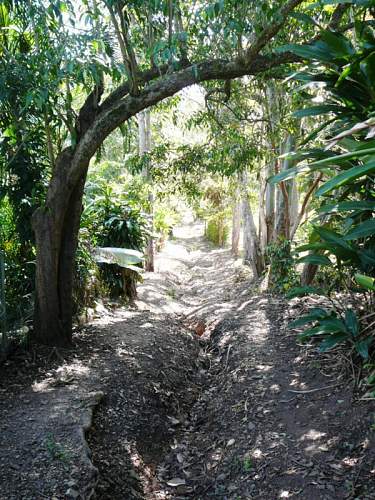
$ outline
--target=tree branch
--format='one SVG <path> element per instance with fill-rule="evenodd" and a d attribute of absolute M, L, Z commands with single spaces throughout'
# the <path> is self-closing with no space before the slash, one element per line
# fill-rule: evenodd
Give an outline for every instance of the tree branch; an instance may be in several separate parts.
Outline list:
<path fill-rule="evenodd" d="M 320 174 L 310 187 L 306 194 L 296 221 L 292 229 L 291 228 L 290 240 L 293 240 L 294 235 L 297 230 L 306 211 L 306 208 L 309 201 L 314 191 L 323 177 L 323 176 L 322 172 Z"/>
<path fill-rule="evenodd" d="M 336 8 L 333 13 L 330 21 L 328 25 L 328 29 L 335 30 L 340 27 L 339 26 L 342 19 L 342 18 L 348 9 L 349 9 L 350 5 L 350 4 L 345 3 L 347 4 L 339 4 Z"/>
<path fill-rule="evenodd" d="M 271 24 L 264 29 L 255 41 L 249 48 L 246 52 L 246 60 L 249 61 L 259 54 L 259 53 L 267 44 L 280 30 L 284 25 L 286 21 L 289 14 L 299 5 L 304 2 L 302 0 L 289 0 L 284 6 L 280 8 L 275 17 L 276 17 L 277 21 Z"/>

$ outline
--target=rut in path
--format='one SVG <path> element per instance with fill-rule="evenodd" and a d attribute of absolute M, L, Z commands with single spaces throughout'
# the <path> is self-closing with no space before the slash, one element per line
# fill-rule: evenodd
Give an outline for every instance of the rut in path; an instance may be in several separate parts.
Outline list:
<path fill-rule="evenodd" d="M 231 258 L 227 250 L 213 249 L 201 239 L 201 226 L 181 229 L 176 240 L 169 242 L 157 261 L 158 273 L 148 275 L 141 289 L 137 310 L 118 313 L 108 328 L 108 317 L 96 326 L 99 340 L 107 339 L 110 353 L 106 361 L 100 358 L 99 365 L 108 364 L 102 387 L 107 396 L 97 413 L 89 441 L 95 465 L 100 469 L 100 480 L 95 493 L 98 499 L 264 499 L 291 498 L 315 499 L 374 498 L 374 446 L 370 429 L 373 409 L 367 404 L 353 403 L 351 387 L 333 371 L 327 375 L 320 365 L 324 360 L 318 359 L 311 349 L 298 347 L 293 336 L 285 330 L 285 316 L 302 314 L 303 303 L 286 304 L 280 299 L 256 292 L 245 269 Z M 207 329 L 201 339 L 189 330 L 201 332 L 203 323 Z"/>

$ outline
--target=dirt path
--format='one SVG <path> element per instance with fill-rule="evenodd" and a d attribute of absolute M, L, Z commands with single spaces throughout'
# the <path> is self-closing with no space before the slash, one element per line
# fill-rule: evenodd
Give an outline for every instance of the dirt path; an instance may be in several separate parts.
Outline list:
<path fill-rule="evenodd" d="M 201 334 L 200 327 L 205 324 L 206 332 L 198 343 L 198 355 L 193 364 L 191 359 L 186 359 L 177 371 L 188 369 L 190 374 L 174 393 L 176 400 L 167 410 L 167 432 L 162 440 L 158 431 L 152 441 L 156 446 L 154 455 L 150 456 L 149 443 L 139 444 L 131 460 L 136 479 L 132 492 L 125 494 L 120 451 L 115 452 L 108 464 L 108 449 L 113 450 L 111 434 L 117 440 L 123 424 L 111 410 L 111 405 L 118 408 L 118 402 L 102 406 L 96 417 L 96 438 L 91 441 L 92 448 L 97 451 L 94 461 L 104 473 L 98 489 L 98 498 L 197 499 L 262 499 L 293 498 L 315 499 L 375 498 L 373 440 L 370 427 L 374 423 L 370 405 L 353 403 L 351 388 L 332 371 L 328 378 L 319 370 L 326 360 L 317 358 L 315 352 L 297 347 L 293 336 L 285 328 L 285 317 L 300 314 L 304 306 L 296 302 L 288 307 L 282 300 L 259 293 L 250 286 L 247 270 L 231 258 L 228 251 L 213 249 L 199 237 L 202 229 L 196 226 L 177 233 L 178 239 L 169 243 L 157 262 L 158 273 L 149 277 L 141 290 L 139 307 L 159 314 L 160 322 L 177 320 L 169 315 L 176 312 L 183 325 L 191 325 Z M 155 426 L 142 422 L 141 443 Z M 170 382 L 171 373 L 164 363 L 165 379 Z M 133 431 L 126 431 L 125 436 L 131 436 Z"/>
<path fill-rule="evenodd" d="M 375 498 L 374 409 L 373 403 L 352 401 L 352 392 L 344 377 L 333 368 L 327 374 L 327 361 L 308 348 L 297 347 L 293 335 L 285 329 L 286 317 L 300 315 L 305 305 L 300 302 L 286 304 L 280 299 L 262 294 L 250 282 L 249 272 L 231 258 L 228 251 L 212 248 L 199 237 L 203 228 L 196 225 L 180 230 L 157 259 L 157 273 L 149 274 L 140 288 L 137 308 L 117 310 L 110 314 L 104 310 L 94 323 L 79 333 L 75 350 L 49 354 L 47 358 L 41 353 L 11 361 L 1 370 L 0 431 L 0 500 L 25 499 L 96 498 L 101 500 L 170 499 L 275 500 L 279 498 L 369 500 Z M 84 432 L 90 426 L 87 449 Z M 97 405 L 92 426 L 91 417 L 93 405 Z"/>

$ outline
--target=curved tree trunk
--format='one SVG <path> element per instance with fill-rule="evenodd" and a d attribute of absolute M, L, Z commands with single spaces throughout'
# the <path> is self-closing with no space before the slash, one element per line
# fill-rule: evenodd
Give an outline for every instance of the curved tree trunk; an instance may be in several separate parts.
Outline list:
<path fill-rule="evenodd" d="M 33 217 L 33 225 L 38 249 L 36 263 L 36 291 L 34 329 L 34 339 L 38 342 L 48 345 L 59 346 L 66 346 L 71 343 L 72 333 L 73 300 L 72 296 L 74 269 L 74 262 L 78 239 L 79 226 L 82 207 L 82 198 L 86 175 L 80 178 L 75 187 L 68 186 L 63 175 L 57 175 L 56 185 L 61 192 L 48 203 L 47 208 L 42 207 L 37 210 Z M 70 155 L 64 152 L 58 160 L 55 171 L 60 168 L 62 174 L 69 165 Z"/>
<path fill-rule="evenodd" d="M 73 266 L 78 237 L 79 217 L 82 204 L 83 187 L 89 163 L 92 157 L 108 135 L 120 125 L 143 110 L 193 84 L 211 80 L 228 80 L 247 75 L 255 75 L 289 62 L 299 61 L 298 57 L 292 54 L 280 54 L 260 55 L 261 51 L 280 30 L 295 7 L 302 3 L 302 0 L 289 0 L 279 9 L 277 19 L 268 25 L 252 43 L 243 57 L 233 60 L 221 60 L 206 61 L 195 64 L 184 63 L 182 69 L 169 73 L 170 68 L 153 68 L 137 75 L 140 85 L 148 83 L 140 92 L 132 93 L 132 81 L 122 84 L 109 95 L 99 107 L 99 101 L 104 88 L 100 85 L 89 95 L 79 113 L 76 125 L 77 141 L 74 146 L 63 151 L 56 160 L 52 177 L 48 189 L 46 203 L 33 214 L 33 227 L 35 232 L 37 253 L 36 264 L 36 297 L 34 338 L 40 342 L 55 346 L 68 345 L 71 341 L 71 322 L 72 300 Z"/>

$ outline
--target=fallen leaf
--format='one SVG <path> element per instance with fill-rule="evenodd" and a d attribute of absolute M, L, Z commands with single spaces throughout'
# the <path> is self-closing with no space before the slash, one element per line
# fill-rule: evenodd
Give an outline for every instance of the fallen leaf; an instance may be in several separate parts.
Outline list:
<path fill-rule="evenodd" d="M 167 483 L 168 486 L 175 487 L 181 486 L 186 484 L 186 481 L 184 479 L 178 478 L 174 478 L 170 480 Z"/>

